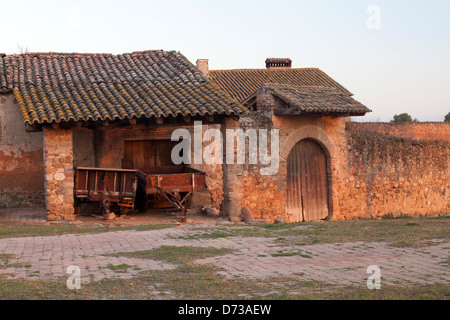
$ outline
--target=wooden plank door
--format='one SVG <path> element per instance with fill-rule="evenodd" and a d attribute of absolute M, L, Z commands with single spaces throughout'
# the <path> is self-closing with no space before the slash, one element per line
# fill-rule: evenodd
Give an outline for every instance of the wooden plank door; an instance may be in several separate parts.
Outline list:
<path fill-rule="evenodd" d="M 150 166 L 155 166 L 155 160 L 154 149 L 151 145 L 150 147 L 148 142 L 144 140 L 138 141 L 124 141 L 124 149 L 123 168 L 127 169 L 131 169 L 144 168 Z"/>
<path fill-rule="evenodd" d="M 299 148 L 297 147 L 298 143 L 292 150 L 288 156 L 287 165 L 287 182 L 286 205 L 286 211 L 291 217 L 291 222 L 300 222 L 304 221 L 303 218 L 302 195 L 300 169 L 301 165 Z"/>
<path fill-rule="evenodd" d="M 292 216 L 292 220 L 297 222 L 306 221 L 311 221 L 325 219 L 328 215 L 328 197 L 327 174 L 326 156 L 324 151 L 320 145 L 314 141 L 309 139 L 305 139 L 297 143 L 289 154 L 287 162 L 287 180 L 286 203 L 286 211 Z"/>
<path fill-rule="evenodd" d="M 173 165 L 171 158 L 171 154 L 172 148 L 179 142 L 167 140 L 140 140 L 136 141 L 124 141 L 124 149 L 123 168 L 128 169 L 138 169 Z"/>
<path fill-rule="evenodd" d="M 173 147 L 179 143 L 177 141 L 163 140 L 153 140 L 152 143 L 154 147 L 155 161 L 155 165 L 156 167 L 163 166 L 171 166 L 175 164 L 172 161 L 171 154 Z"/>

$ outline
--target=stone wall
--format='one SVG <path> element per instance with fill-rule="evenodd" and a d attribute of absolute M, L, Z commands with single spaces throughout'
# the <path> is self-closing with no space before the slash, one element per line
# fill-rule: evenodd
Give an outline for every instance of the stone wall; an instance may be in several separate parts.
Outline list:
<path fill-rule="evenodd" d="M 74 220 L 74 197 L 73 193 L 74 189 L 73 151 L 73 139 L 72 130 L 55 129 L 44 127 L 44 158 L 45 180 L 45 197 L 47 213 L 47 220 Z"/>
<path fill-rule="evenodd" d="M 423 122 L 403 123 L 381 122 L 349 122 L 346 127 L 352 131 L 376 132 L 381 134 L 385 134 L 402 138 L 408 138 L 420 140 L 450 140 L 450 123 L 440 122 Z"/>
<path fill-rule="evenodd" d="M 43 158 L 43 136 L 42 132 L 26 132 L 24 124 L 17 105 L 12 94 L 0 94 L 0 208 L 27 207 L 44 207 L 44 181 Z"/>
<path fill-rule="evenodd" d="M 355 126 L 351 125 L 347 127 L 348 155 L 347 169 L 348 175 L 343 182 L 344 188 L 337 191 L 339 195 L 340 214 L 336 216 L 337 219 L 362 218 L 372 218 L 386 216 L 428 216 L 444 214 L 450 212 L 450 142 L 442 140 L 423 140 L 407 138 L 367 130 L 370 126 Z M 433 124 L 409 125 L 410 130 L 405 130 L 408 136 L 422 136 L 414 131 L 426 127 L 439 127 L 444 128 L 449 125 Z M 398 131 L 394 131 L 396 135 L 400 135 Z"/>

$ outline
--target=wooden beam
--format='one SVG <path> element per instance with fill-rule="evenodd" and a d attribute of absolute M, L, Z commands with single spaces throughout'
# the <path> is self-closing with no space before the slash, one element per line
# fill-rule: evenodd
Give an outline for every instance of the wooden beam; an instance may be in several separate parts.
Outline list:
<path fill-rule="evenodd" d="M 300 110 L 296 109 L 287 108 L 285 109 L 277 108 L 279 109 L 274 109 L 274 114 L 277 115 L 298 115 L 302 113 Z"/>
<path fill-rule="evenodd" d="M 184 122 L 189 123 L 191 122 L 191 116 L 187 115 L 189 116 L 184 116 L 183 118 Z"/>
<path fill-rule="evenodd" d="M 42 127 L 39 125 L 33 124 L 35 123 L 31 124 L 26 123 L 25 126 L 26 131 L 29 132 L 37 132 L 42 131 Z"/>
<path fill-rule="evenodd" d="M 177 122 L 177 118 L 173 117 L 169 117 L 168 120 L 169 123 L 172 124 L 176 124 Z"/>
<path fill-rule="evenodd" d="M 162 117 L 157 117 L 156 119 L 156 123 L 160 125 L 162 125 L 164 122 L 164 118 Z"/>
<path fill-rule="evenodd" d="M 136 120 L 137 119 L 133 118 L 128 120 L 131 126 L 132 125 L 136 125 Z"/>
<path fill-rule="evenodd" d="M 204 116 L 207 121 L 212 122 L 214 121 L 214 115 L 205 114 L 207 115 Z"/>

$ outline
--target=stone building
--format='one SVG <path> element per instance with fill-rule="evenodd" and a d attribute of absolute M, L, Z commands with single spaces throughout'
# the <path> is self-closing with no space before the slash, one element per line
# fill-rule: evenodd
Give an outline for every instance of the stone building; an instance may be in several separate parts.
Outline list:
<path fill-rule="evenodd" d="M 344 139 L 345 124 L 349 121 L 351 116 L 363 116 L 371 110 L 352 98 L 350 92 L 318 68 L 291 68 L 291 59 L 266 59 L 266 69 L 220 70 L 213 70 L 208 72 L 209 77 L 232 96 L 250 110 L 250 114 L 237 121 L 227 120 L 226 127 L 237 127 L 247 130 L 251 128 L 264 128 L 270 130 L 277 130 L 279 138 L 279 165 L 275 174 L 260 175 L 261 164 L 228 165 L 225 171 L 225 205 L 228 209 L 230 217 L 238 219 L 242 206 L 247 207 L 257 219 L 273 219 L 282 215 L 292 222 L 328 219 L 335 217 L 339 207 L 335 200 L 340 172 L 339 168 L 345 143 Z"/>
<path fill-rule="evenodd" d="M 220 126 L 224 118 L 247 112 L 245 108 L 207 78 L 181 54 L 158 50 L 119 55 L 99 54 L 32 53 L 0 56 L 0 117 L 2 124 L 2 137 L 0 141 L 0 207 L 29 206 L 46 206 L 48 220 L 74 219 L 74 167 L 120 168 L 160 166 L 171 165 L 172 133 L 177 127 L 192 131 L 194 121 L 199 120 L 204 123 L 203 130 Z M 222 165 L 209 164 L 197 166 L 206 173 L 207 191 L 194 194 L 193 204 L 219 204 L 222 200 Z"/>
<path fill-rule="evenodd" d="M 415 123 L 409 124 L 377 123 L 356 123 L 351 121 L 351 117 L 360 117 L 371 110 L 354 100 L 348 90 L 317 68 L 293 68 L 291 59 L 266 59 L 266 69 L 207 70 L 208 61 L 204 59 L 197 62 L 200 70 L 249 110 L 251 114 L 241 117 L 238 122 L 227 118 L 225 126 L 244 129 L 255 128 L 277 129 L 279 133 L 279 168 L 275 175 L 260 175 L 261 164 L 224 165 L 224 207 L 231 218 L 238 220 L 242 207 L 247 207 L 256 219 L 274 219 L 280 215 L 290 221 L 304 221 L 322 219 L 334 219 L 373 218 L 383 216 L 418 215 L 438 215 L 450 212 L 450 150 L 449 146 L 450 128 L 449 123 Z"/>
<path fill-rule="evenodd" d="M 281 216 L 293 221 L 334 219 L 370 218 L 392 214 L 434 215 L 449 211 L 449 125 L 442 123 L 420 123 L 402 128 L 387 124 L 363 124 L 351 122 L 351 117 L 362 116 L 371 110 L 353 99 L 349 91 L 317 68 L 293 68 L 290 59 L 267 59 L 265 69 L 225 70 L 208 70 L 208 59 L 197 60 L 197 68 L 179 53 L 157 50 L 118 55 L 94 54 L 30 53 L 18 55 L 0 55 L 0 208 L 28 206 L 46 206 L 48 220 L 74 219 L 74 167 L 126 168 L 173 165 L 170 154 L 175 142 L 170 139 L 175 129 L 184 129 L 193 134 L 200 122 L 202 138 L 211 128 L 221 133 L 220 138 L 192 145 L 192 152 L 211 150 L 217 155 L 222 141 L 223 152 L 222 161 L 194 163 L 189 165 L 206 173 L 206 190 L 194 193 L 190 206 L 210 204 L 221 206 L 221 214 L 239 221 L 242 208 L 247 207 L 255 219 L 274 219 Z M 240 155 L 236 135 L 228 135 L 228 131 L 244 133 L 244 143 L 247 147 L 243 162 L 236 161 Z M 271 162 L 261 157 L 262 133 L 268 133 L 266 143 Z M 257 136 L 257 155 L 251 152 L 251 133 Z"/>

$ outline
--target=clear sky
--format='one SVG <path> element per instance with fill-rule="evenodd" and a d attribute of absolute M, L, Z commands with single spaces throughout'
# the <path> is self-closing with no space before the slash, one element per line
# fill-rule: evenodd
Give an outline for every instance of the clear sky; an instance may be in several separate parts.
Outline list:
<path fill-rule="evenodd" d="M 267 57 L 292 58 L 294 67 L 318 67 L 354 93 L 355 98 L 374 111 L 358 121 L 390 121 L 395 114 L 406 112 L 421 121 L 441 121 L 450 109 L 450 0 L 317 0 L 313 1 L 299 0 L 256 1 L 242 0 L 189 0 L 139 1 L 135 0 L 81 1 L 12 1 L 0 0 L 0 52 L 10 54 L 26 49 L 30 52 L 83 52 L 120 53 L 156 49 L 181 51 L 193 64 L 199 58 L 208 58 L 210 69 L 263 68 Z"/>

